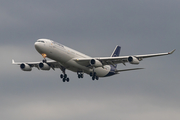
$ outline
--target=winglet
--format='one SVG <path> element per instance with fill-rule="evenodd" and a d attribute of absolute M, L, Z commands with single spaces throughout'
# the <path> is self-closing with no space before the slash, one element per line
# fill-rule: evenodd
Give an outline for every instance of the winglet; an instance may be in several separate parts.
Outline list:
<path fill-rule="evenodd" d="M 177 49 L 172 50 L 171 52 L 167 53 L 170 54 L 175 53 L 173 52 Z"/>
<path fill-rule="evenodd" d="M 21 63 L 16 63 L 13 58 L 12 60 L 12 64 L 19 65 Z"/>
<path fill-rule="evenodd" d="M 15 64 L 15 62 L 12 58 L 12 64 Z"/>

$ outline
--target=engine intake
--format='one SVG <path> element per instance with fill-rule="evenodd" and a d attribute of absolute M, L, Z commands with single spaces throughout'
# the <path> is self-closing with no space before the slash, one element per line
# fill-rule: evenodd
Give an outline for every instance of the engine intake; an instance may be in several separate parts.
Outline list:
<path fill-rule="evenodd" d="M 30 67 L 31 66 L 25 63 L 22 63 L 20 66 L 21 70 L 26 71 L 31 71 L 33 69 Z"/>
<path fill-rule="evenodd" d="M 128 62 L 132 64 L 139 64 L 139 60 L 135 57 L 133 56 L 129 56 L 128 58 Z"/>
<path fill-rule="evenodd" d="M 103 66 L 101 62 L 100 61 L 95 59 L 91 59 L 90 61 L 90 65 L 96 67 L 102 67 Z"/>
<path fill-rule="evenodd" d="M 50 66 L 46 63 L 39 63 L 39 68 L 42 70 L 50 70 Z"/>

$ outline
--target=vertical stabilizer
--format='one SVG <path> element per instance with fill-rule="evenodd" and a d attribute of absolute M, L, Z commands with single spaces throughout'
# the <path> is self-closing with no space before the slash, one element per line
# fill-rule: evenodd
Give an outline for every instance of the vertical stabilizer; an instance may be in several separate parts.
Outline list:
<path fill-rule="evenodd" d="M 118 57 L 120 54 L 121 47 L 117 45 L 114 50 L 111 56 L 109 57 Z M 113 62 L 111 68 L 116 69 L 117 65 L 118 64 L 113 64 Z"/>
<path fill-rule="evenodd" d="M 120 46 L 116 46 L 111 56 L 112 57 L 118 57 L 120 54 L 121 47 Z"/>

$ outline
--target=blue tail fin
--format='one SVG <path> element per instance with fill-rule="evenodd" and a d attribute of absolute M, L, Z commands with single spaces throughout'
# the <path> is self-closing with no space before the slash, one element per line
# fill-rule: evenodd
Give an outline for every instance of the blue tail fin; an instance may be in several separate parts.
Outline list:
<path fill-rule="evenodd" d="M 118 57 L 120 55 L 121 47 L 117 45 L 114 50 L 111 56 L 112 57 Z M 117 65 L 115 64 L 114 63 L 111 67 L 111 68 L 115 68 L 116 70 Z"/>
<path fill-rule="evenodd" d="M 111 56 L 112 57 L 118 57 L 120 54 L 121 47 L 120 46 L 116 46 Z M 110 67 L 112 68 L 112 67 L 116 69 L 117 65 L 118 64 L 115 64 Z"/>
<path fill-rule="evenodd" d="M 121 47 L 120 46 L 116 46 L 111 56 L 112 57 L 118 57 L 120 54 Z"/>

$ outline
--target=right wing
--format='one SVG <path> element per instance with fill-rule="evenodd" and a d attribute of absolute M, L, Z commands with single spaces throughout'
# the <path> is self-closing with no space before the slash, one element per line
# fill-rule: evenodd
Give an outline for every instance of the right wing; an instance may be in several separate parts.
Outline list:
<path fill-rule="evenodd" d="M 114 65 L 119 64 L 121 63 L 125 65 L 126 62 L 130 62 L 132 64 L 139 64 L 139 61 L 144 60 L 142 59 L 147 58 L 161 56 L 168 55 L 172 54 L 175 50 L 175 48 L 173 51 L 164 53 L 149 54 L 139 55 L 126 56 L 112 57 L 108 57 L 92 58 L 74 58 L 74 62 L 75 61 L 80 64 L 84 66 L 91 67 L 91 63 L 90 65 L 91 60 L 95 60 L 98 64 L 97 67 L 100 67 L 100 64 L 102 64 L 102 66 L 107 65 L 111 65 L 116 66 Z"/>
<path fill-rule="evenodd" d="M 96 59 L 100 61 L 105 65 L 110 65 L 122 63 L 125 65 L 126 62 L 130 62 L 130 57 L 133 59 L 134 58 L 138 60 L 138 62 L 144 59 L 145 58 L 155 57 L 160 56 L 168 55 L 172 54 L 175 50 L 173 50 L 173 51 L 165 53 L 161 53 L 151 54 L 138 55 L 126 56 L 112 57 L 108 57 L 98 58 Z"/>

